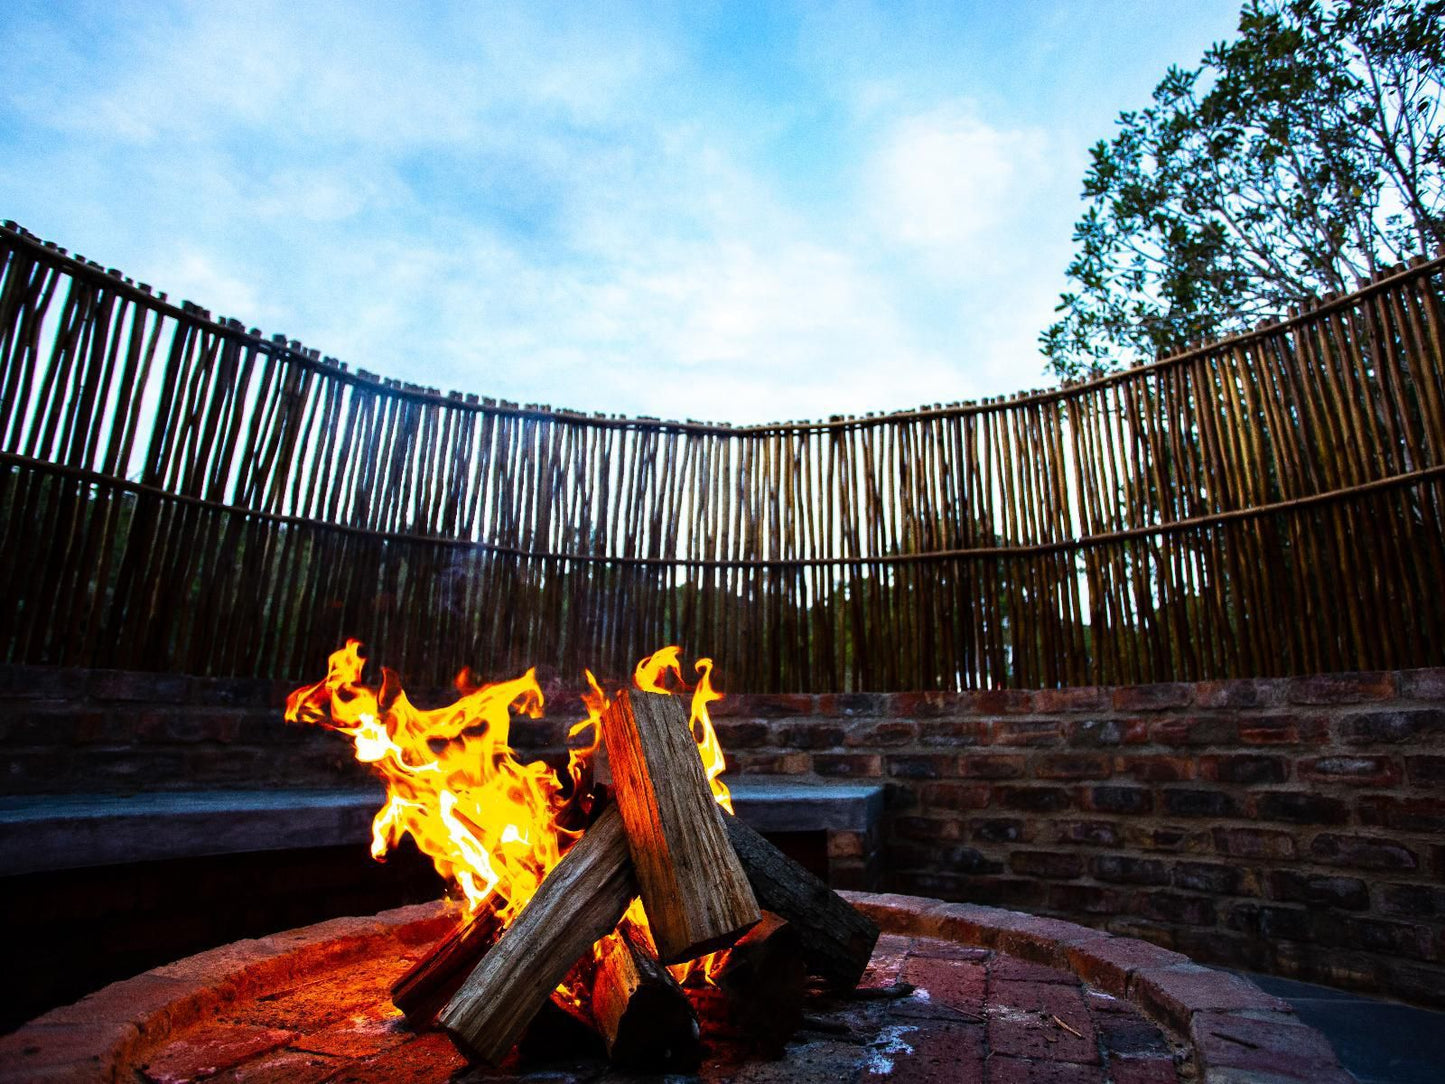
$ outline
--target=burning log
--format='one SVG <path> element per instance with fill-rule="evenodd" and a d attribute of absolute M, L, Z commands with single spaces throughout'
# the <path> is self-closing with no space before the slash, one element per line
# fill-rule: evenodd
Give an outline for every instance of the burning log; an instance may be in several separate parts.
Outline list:
<path fill-rule="evenodd" d="M 584 952 L 617 925 L 637 891 L 622 818 L 616 806 L 607 808 L 561 860 L 441 1012 L 439 1020 L 463 1048 L 495 1064 L 503 1058 L 534 1015 Z"/>
<path fill-rule="evenodd" d="M 733 815 L 722 818 L 729 839 L 760 906 L 787 920 L 796 930 L 801 943 L 803 956 L 810 970 L 838 988 L 853 988 L 861 978 L 880 933 L 877 926 L 810 872 L 777 849 L 753 829 Z"/>
<path fill-rule="evenodd" d="M 599 960 L 592 991 L 592 1012 L 614 1064 L 645 1072 L 668 1073 L 692 1072 L 700 1064 L 702 1053 L 698 1021 L 685 992 L 661 963 L 643 934 L 630 923 L 624 923 Z"/>
<path fill-rule="evenodd" d="M 495 909 L 489 906 L 458 926 L 425 957 L 415 964 L 391 986 L 392 1003 L 404 1013 L 407 1024 L 416 1031 L 431 1026 L 437 1013 L 459 989 L 478 961 L 496 940 L 502 925 Z"/>
<path fill-rule="evenodd" d="M 780 1057 L 787 1041 L 802 1022 L 804 997 L 808 971 L 798 930 L 778 915 L 765 911 L 761 922 L 750 930 L 733 946 L 716 978 L 717 986 L 724 992 L 729 1020 L 752 1046 L 767 1057 Z"/>
<path fill-rule="evenodd" d="M 670 964 L 685 961 L 726 946 L 761 919 L 758 904 L 724 828 L 722 814 L 711 793 L 687 717 L 675 696 L 623 690 L 602 715 L 601 726 L 614 784 L 641 895 L 661 962 Z"/>

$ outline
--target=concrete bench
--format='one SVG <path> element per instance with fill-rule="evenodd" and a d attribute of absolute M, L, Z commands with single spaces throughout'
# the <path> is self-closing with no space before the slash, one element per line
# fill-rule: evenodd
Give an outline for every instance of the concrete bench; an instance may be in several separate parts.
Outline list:
<path fill-rule="evenodd" d="M 206 856 L 369 843 L 372 821 L 383 800 L 379 788 L 358 790 L 303 790 L 168 792 L 126 796 L 83 795 L 0 797 L 0 876 Z M 829 881 L 838 887 L 873 888 L 880 872 L 876 854 L 883 803 L 883 786 L 859 784 L 812 784 L 744 776 L 731 784 L 736 813 L 759 831 L 769 835 L 816 839 Z"/>

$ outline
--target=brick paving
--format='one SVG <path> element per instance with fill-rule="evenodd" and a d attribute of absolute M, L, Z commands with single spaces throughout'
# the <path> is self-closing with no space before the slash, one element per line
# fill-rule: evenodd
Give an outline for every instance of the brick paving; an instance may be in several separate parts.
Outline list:
<path fill-rule="evenodd" d="M 695 1080 L 744 1084 L 889 1080 L 989 1084 L 1054 1081 L 1063 1084 L 1169 1084 L 1176 1081 L 1302 1080 L 1320 1084 L 1348 1082 L 1324 1039 L 1279 1001 L 1240 978 L 1179 962 L 1173 953 L 1133 951 L 1128 941 L 1051 919 L 914 897 L 849 893 L 850 899 L 885 930 L 858 990 L 838 995 L 819 989 L 809 993 L 804 1024 L 776 1061 L 750 1051 L 745 1038 L 703 1013 L 705 1060 Z M 389 984 L 456 921 L 441 905 L 422 905 L 363 918 L 336 920 L 204 953 L 107 988 L 0 1039 L 0 1084 L 114 1081 L 184 1084 L 189 1081 L 276 1084 L 408 1081 L 483 1084 L 512 1080 L 613 1084 L 642 1079 L 609 1067 L 599 1055 L 575 1048 L 564 1055 L 555 1039 L 521 1043 L 501 1067 L 470 1066 L 443 1033 L 411 1033 L 388 1001 Z"/>
<path fill-rule="evenodd" d="M 759 1060 L 740 1039 L 704 1025 L 707 1058 L 696 1078 L 703 1081 L 769 1084 L 811 1080 L 864 1082 L 875 1079 L 955 1084 L 1058 1081 L 1062 1084 L 1151 1083 L 1178 1080 L 1173 1048 L 1162 1032 L 1128 1004 L 1087 988 L 1071 973 L 934 938 L 884 935 L 861 986 L 866 996 L 838 996 L 818 990 L 809 995 L 806 1022 L 778 1061 Z M 137 1066 L 139 1079 L 155 1084 L 207 1081 L 255 1084 L 335 1084 L 408 1080 L 480 1084 L 511 1079 L 620 1084 L 633 1078 L 598 1059 L 544 1060 L 516 1053 L 500 1068 L 469 1067 L 444 1035 L 409 1032 L 388 1000 L 388 985 L 422 950 L 415 948 L 388 958 L 349 960 L 296 983 L 231 1001 L 212 1016 L 174 1034 Z"/>

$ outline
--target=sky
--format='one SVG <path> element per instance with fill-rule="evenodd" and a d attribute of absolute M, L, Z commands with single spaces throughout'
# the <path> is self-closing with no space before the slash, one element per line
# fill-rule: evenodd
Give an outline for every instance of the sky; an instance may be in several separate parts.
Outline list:
<path fill-rule="evenodd" d="M 897 410 L 1050 386 L 1036 341 L 1063 291 L 1090 145 L 1112 134 L 1120 110 L 1143 108 L 1169 64 L 1189 66 L 1236 28 L 1240 0 L 979 0 L 812 3 L 373 3 L 8 0 L 0 7 L 0 214 L 73 251 L 271 335 L 279 332 L 361 369 L 433 387 L 582 410 L 745 423 Z"/>

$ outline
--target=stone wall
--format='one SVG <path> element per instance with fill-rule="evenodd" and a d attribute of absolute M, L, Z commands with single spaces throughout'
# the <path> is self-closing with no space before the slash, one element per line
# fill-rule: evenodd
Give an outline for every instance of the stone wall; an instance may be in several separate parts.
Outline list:
<path fill-rule="evenodd" d="M 730 697 L 714 710 L 733 771 L 817 782 L 854 778 L 885 783 L 890 804 L 879 840 L 834 833 L 833 868 L 862 877 L 868 862 L 882 863 L 889 889 L 1064 917 L 1173 947 L 1198 959 L 1445 1005 L 1445 669 L 1212 683 L 949 694 L 858 694 Z M 366 777 L 340 737 L 280 724 L 279 707 L 287 690 L 272 683 L 0 666 L 0 792 L 13 795 L 213 787 L 311 787 L 362 783 Z M 530 754 L 554 754 L 576 702 L 554 697 L 548 719 L 517 721 L 513 743 Z"/>

